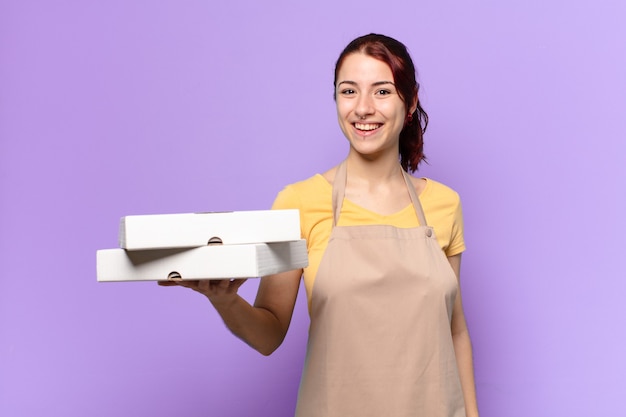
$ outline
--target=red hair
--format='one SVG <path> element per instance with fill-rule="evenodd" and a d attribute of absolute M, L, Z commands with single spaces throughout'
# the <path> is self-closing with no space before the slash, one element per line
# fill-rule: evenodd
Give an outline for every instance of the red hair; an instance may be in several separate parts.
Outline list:
<path fill-rule="evenodd" d="M 349 43 L 339 56 L 335 68 L 334 86 L 336 91 L 337 76 L 340 68 L 347 56 L 353 53 L 362 53 L 384 62 L 390 67 L 398 93 L 405 105 L 407 113 L 405 125 L 400 134 L 399 143 L 400 162 L 404 170 L 412 172 L 416 171 L 420 162 L 425 160 L 423 149 L 423 136 L 428 123 L 428 116 L 421 106 L 418 95 L 419 85 L 416 80 L 416 70 L 407 48 L 400 42 L 387 36 L 378 34 L 370 34 L 357 38 Z M 417 98 L 416 109 L 412 114 L 408 114 L 409 108 L 413 103 L 413 98 Z M 333 94 L 336 100 L 336 93 Z"/>

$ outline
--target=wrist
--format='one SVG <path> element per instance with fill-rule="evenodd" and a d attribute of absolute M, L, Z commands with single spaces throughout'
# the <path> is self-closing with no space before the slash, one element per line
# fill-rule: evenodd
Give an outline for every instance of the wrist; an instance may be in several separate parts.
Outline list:
<path fill-rule="evenodd" d="M 216 310 L 221 314 L 228 311 L 233 309 L 237 302 L 240 297 L 237 294 L 225 296 L 223 295 L 214 295 L 204 294 L 211 303 Z"/>

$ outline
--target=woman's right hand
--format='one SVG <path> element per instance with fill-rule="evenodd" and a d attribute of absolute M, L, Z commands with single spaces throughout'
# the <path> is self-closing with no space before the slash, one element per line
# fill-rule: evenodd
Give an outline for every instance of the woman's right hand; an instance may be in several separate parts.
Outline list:
<path fill-rule="evenodd" d="M 202 280 L 160 281 L 159 286 L 181 286 L 189 288 L 204 295 L 208 298 L 222 318 L 227 327 L 239 338 L 264 355 L 269 355 L 281 344 L 287 332 L 291 319 L 299 287 L 300 280 L 303 270 L 299 269 L 284 272 L 261 278 L 254 306 L 237 294 L 239 287 L 247 280 L 245 279 Z"/>
<path fill-rule="evenodd" d="M 159 281 L 158 284 L 162 286 L 180 286 L 188 288 L 206 296 L 215 306 L 232 303 L 237 296 L 238 288 L 248 279 L 207 279 L 205 280 L 188 280 L 166 281 Z"/>

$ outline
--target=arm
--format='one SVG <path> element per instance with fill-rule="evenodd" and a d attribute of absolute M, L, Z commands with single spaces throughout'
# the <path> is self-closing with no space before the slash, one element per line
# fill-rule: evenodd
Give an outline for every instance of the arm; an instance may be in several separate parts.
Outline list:
<path fill-rule="evenodd" d="M 190 288 L 206 296 L 215 308 L 230 331 L 235 335 L 257 351 L 265 355 L 269 355 L 279 347 L 284 339 L 290 324 L 303 270 L 299 269 L 261 278 L 255 302 L 253 306 L 236 293 L 246 279 L 224 280 L 177 281 L 173 282 L 160 281 L 160 285 L 178 285 Z M 304 210 L 299 194 L 294 188 L 288 186 L 279 193 L 272 207 L 274 209 L 295 209 Z M 301 213 L 301 224 L 305 223 Z"/>
<path fill-rule="evenodd" d="M 452 318 L 451 328 L 454 347 L 466 408 L 466 417 L 478 417 L 478 412 L 473 365 L 472 348 L 469 334 L 463 310 L 460 286 L 460 275 L 461 253 L 447 258 L 459 281 L 459 288 L 455 302 Z"/>
<path fill-rule="evenodd" d="M 278 348 L 284 339 L 290 323 L 297 295 L 302 269 L 286 272 L 262 278 L 254 305 L 250 304 L 236 293 L 245 280 L 244 279 L 230 280 L 177 281 L 176 284 L 192 289 L 206 296 L 220 315 L 230 331 L 253 348 L 264 355 L 269 355 Z"/>

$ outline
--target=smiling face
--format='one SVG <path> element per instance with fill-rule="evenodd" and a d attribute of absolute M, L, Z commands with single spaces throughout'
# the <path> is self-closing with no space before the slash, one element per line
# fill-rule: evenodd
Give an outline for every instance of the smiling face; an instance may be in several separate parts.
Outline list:
<path fill-rule="evenodd" d="M 404 126 L 408 112 L 407 107 L 400 96 L 394 83 L 394 78 L 390 67 L 384 62 L 359 52 L 346 55 L 337 73 L 336 88 L 336 99 L 338 118 L 341 129 L 351 145 L 351 152 L 356 152 L 367 159 L 371 159 L 391 152 L 397 159 L 399 151 L 399 136 Z"/>

